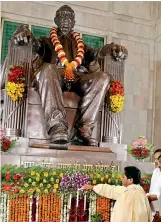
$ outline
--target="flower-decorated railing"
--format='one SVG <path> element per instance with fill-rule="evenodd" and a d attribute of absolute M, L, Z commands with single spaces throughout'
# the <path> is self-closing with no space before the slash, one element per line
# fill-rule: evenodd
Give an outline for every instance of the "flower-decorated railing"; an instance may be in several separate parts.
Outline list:
<path fill-rule="evenodd" d="M 113 169 L 100 166 L 100 169 L 97 165 L 92 167 L 84 167 L 77 169 L 72 167 L 58 168 L 45 167 L 35 166 L 26 168 L 22 166 L 4 165 L 2 168 L 1 180 L 2 184 L 1 191 L 1 218 L 3 222 L 33 221 L 40 222 L 52 221 L 56 222 L 79 221 L 110 221 L 110 217 L 113 204 L 113 201 L 99 196 L 92 192 L 86 192 L 79 189 L 86 183 L 95 185 L 101 183 L 115 185 L 121 185 L 121 179 L 122 175 L 121 172 L 113 170 Z M 149 181 L 150 176 L 146 174 L 146 178 L 142 179 L 142 183 L 143 187 L 148 187 L 147 181 Z"/>

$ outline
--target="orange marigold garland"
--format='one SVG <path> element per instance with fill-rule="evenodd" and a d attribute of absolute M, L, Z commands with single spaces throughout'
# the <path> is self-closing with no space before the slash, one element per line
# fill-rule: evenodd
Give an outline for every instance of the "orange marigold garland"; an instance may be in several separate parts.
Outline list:
<path fill-rule="evenodd" d="M 105 221 L 109 222 L 110 220 L 110 199 L 102 197 L 97 197 L 96 206 L 96 213 L 101 215 L 102 216 L 102 220 Z"/>
<path fill-rule="evenodd" d="M 75 78 L 73 71 L 76 68 L 81 65 L 82 61 L 84 57 L 84 43 L 82 39 L 80 37 L 78 33 L 73 31 L 72 34 L 76 42 L 77 46 L 77 54 L 74 60 L 75 61 L 73 61 L 69 63 L 68 59 L 66 57 L 65 53 L 63 49 L 63 46 L 61 45 L 57 35 L 57 30 L 56 28 L 52 28 L 50 32 L 50 37 L 53 44 L 55 48 L 56 53 L 57 53 L 59 58 L 62 65 L 66 67 L 64 73 L 64 79 L 68 81 L 73 81 Z"/>

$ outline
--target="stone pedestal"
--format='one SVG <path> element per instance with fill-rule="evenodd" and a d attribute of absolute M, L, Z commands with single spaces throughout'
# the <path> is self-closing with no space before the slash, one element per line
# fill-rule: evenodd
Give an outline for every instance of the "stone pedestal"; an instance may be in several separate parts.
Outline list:
<path fill-rule="evenodd" d="M 54 148 L 55 149 L 43 148 L 34 148 L 29 146 L 29 139 L 27 138 L 20 137 L 17 142 L 16 146 L 7 153 L 3 153 L 1 159 L 1 164 L 14 164 L 18 165 L 23 164 L 28 161 L 37 162 L 56 163 L 60 162 L 76 164 L 76 163 L 83 164 L 86 162 L 88 164 L 111 164 L 113 161 L 115 165 L 118 165 L 122 172 L 125 166 L 133 165 L 138 167 L 142 172 L 151 173 L 154 168 L 154 164 L 149 162 L 145 162 L 137 161 L 134 158 L 127 154 L 126 150 L 127 146 L 126 144 L 101 143 L 99 148 L 97 147 L 95 148 L 89 147 L 71 146 L 67 147 L 74 150 L 62 150 Z M 82 148 L 87 149 L 89 148 L 93 150 L 92 152 L 86 151 L 76 151 L 78 150 L 82 150 Z M 97 151 L 95 153 L 94 149 Z"/>

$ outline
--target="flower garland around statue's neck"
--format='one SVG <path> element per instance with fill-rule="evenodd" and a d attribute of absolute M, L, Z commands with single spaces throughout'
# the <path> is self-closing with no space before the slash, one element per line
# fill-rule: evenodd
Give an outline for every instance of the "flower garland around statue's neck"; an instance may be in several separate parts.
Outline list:
<path fill-rule="evenodd" d="M 56 28 L 52 28 L 50 32 L 50 37 L 56 52 L 59 58 L 62 65 L 66 67 L 64 73 L 64 79 L 68 81 L 74 81 L 75 77 L 73 71 L 76 68 L 81 65 L 82 61 L 84 57 L 84 43 L 82 39 L 80 37 L 78 33 L 73 31 L 71 34 L 72 34 L 76 42 L 77 46 L 77 54 L 75 58 L 72 62 L 69 63 L 68 59 L 66 57 L 65 53 L 63 49 L 63 47 L 60 43 L 59 38 L 58 40 L 57 30 Z"/>

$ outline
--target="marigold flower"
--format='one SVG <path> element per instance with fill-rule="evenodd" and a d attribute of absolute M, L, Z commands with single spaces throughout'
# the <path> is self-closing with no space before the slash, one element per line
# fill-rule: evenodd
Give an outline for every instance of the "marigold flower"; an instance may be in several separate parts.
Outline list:
<path fill-rule="evenodd" d="M 53 171 L 53 175 L 56 175 L 56 171 Z"/>
<path fill-rule="evenodd" d="M 22 194 L 25 193 L 25 190 L 22 189 L 18 192 Z"/>
<path fill-rule="evenodd" d="M 104 181 L 104 177 L 102 177 L 101 180 L 102 183 Z"/>
<path fill-rule="evenodd" d="M 30 179 L 29 177 L 28 182 L 31 183 L 32 181 L 31 177 Z"/>
<path fill-rule="evenodd" d="M 27 187 L 30 185 L 28 183 L 24 183 L 24 187 L 28 188 Z"/>
<path fill-rule="evenodd" d="M 93 178 L 95 176 L 92 174 L 90 174 L 90 178 Z"/>
<path fill-rule="evenodd" d="M 33 193 L 35 191 L 33 189 L 29 189 L 28 191 L 29 193 Z"/>
<path fill-rule="evenodd" d="M 47 182 L 46 179 L 43 179 L 43 183 L 46 183 Z"/>
<path fill-rule="evenodd" d="M 32 186 L 36 186 L 36 182 L 34 182 L 33 181 Z"/>
<path fill-rule="evenodd" d="M 60 178 L 63 178 L 63 173 L 60 173 L 59 177 L 60 175 Z"/>
<path fill-rule="evenodd" d="M 40 177 L 36 177 L 36 181 L 39 182 L 40 181 Z"/>
<path fill-rule="evenodd" d="M 54 189 L 58 189 L 59 185 L 58 187 L 58 184 L 54 184 Z"/>
<path fill-rule="evenodd" d="M 51 188 L 51 185 L 49 184 L 48 183 L 47 188 Z"/>
<path fill-rule="evenodd" d="M 48 189 L 45 189 L 44 192 L 45 193 L 47 194 L 48 193 Z"/>
<path fill-rule="evenodd" d="M 35 171 L 31 171 L 31 176 L 34 176 L 35 175 Z"/>
<path fill-rule="evenodd" d="M 48 172 L 44 172 L 44 177 L 48 177 Z"/>
<path fill-rule="evenodd" d="M 49 181 L 54 182 L 54 178 L 53 177 L 49 179 L 51 180 Z"/>

